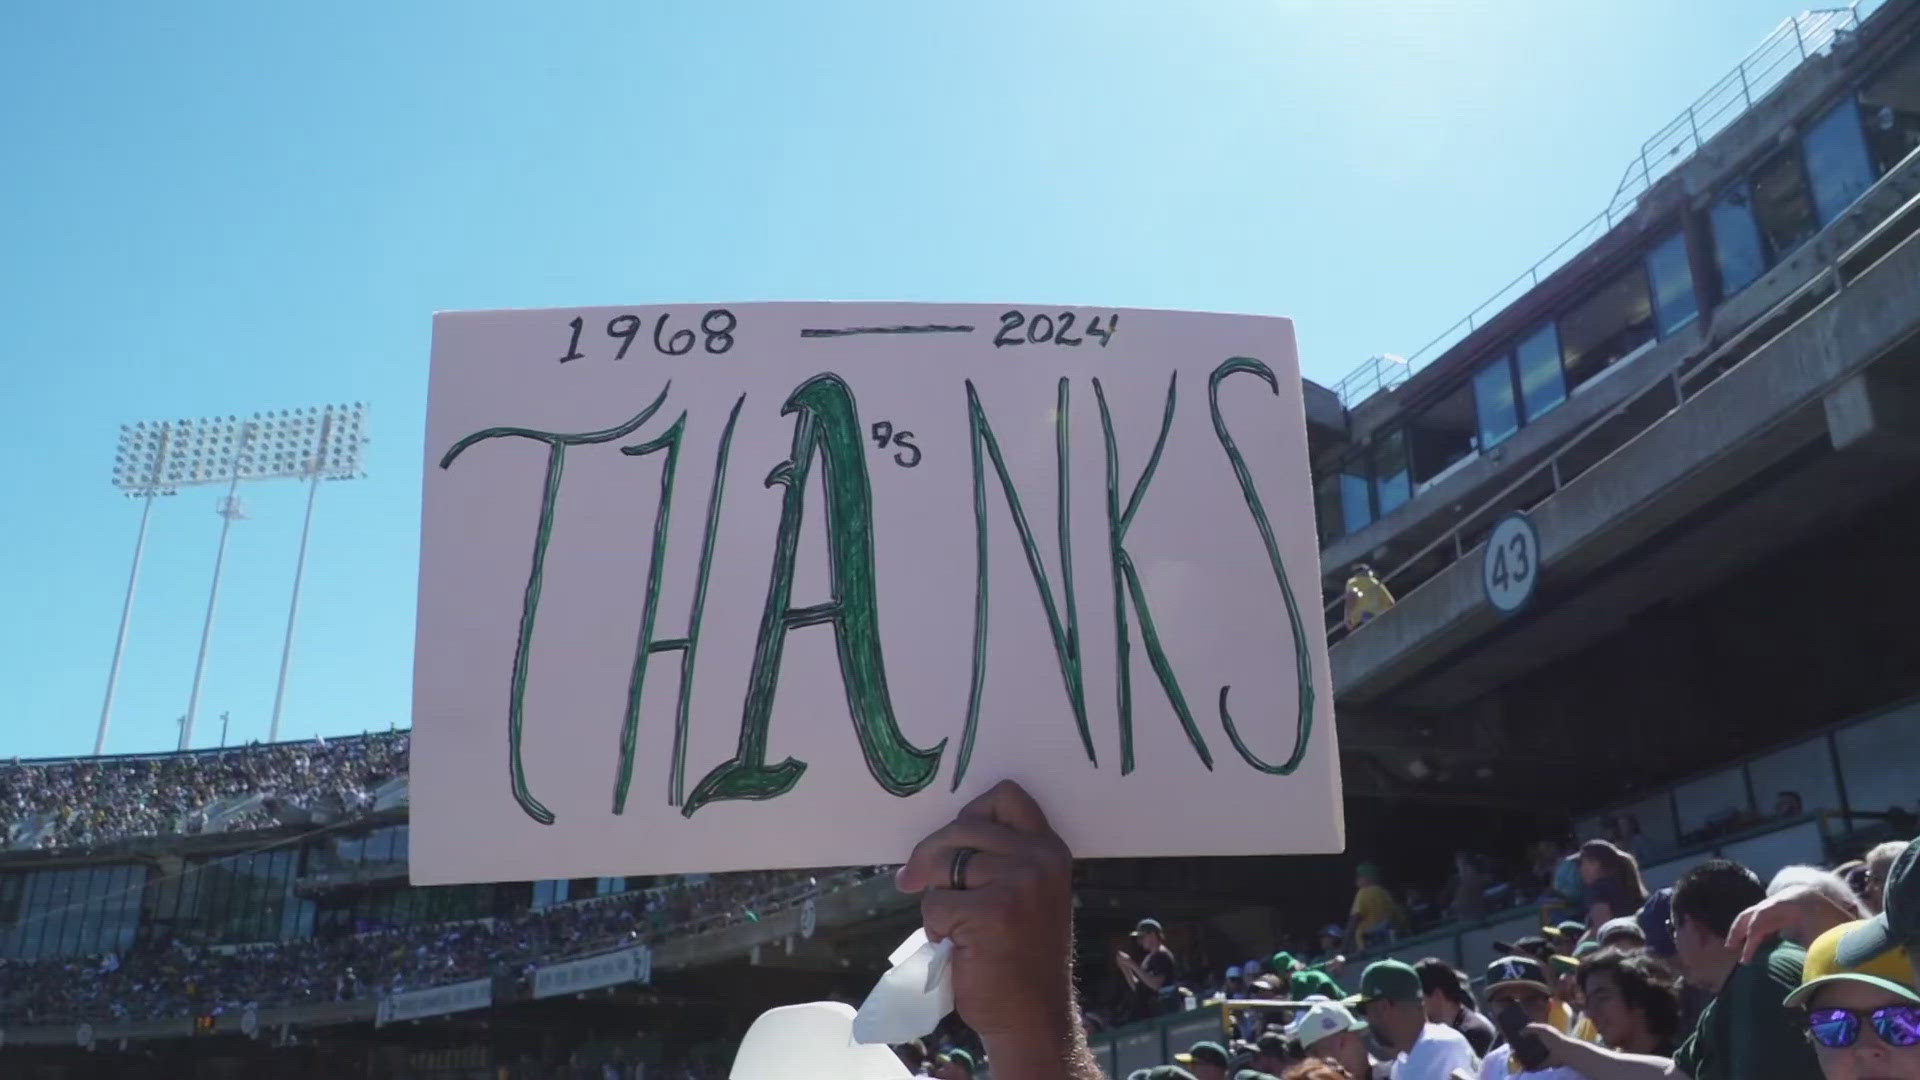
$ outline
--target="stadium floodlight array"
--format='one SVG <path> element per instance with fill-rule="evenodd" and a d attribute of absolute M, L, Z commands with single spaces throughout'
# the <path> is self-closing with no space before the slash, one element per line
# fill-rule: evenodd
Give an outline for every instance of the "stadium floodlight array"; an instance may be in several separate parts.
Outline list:
<path fill-rule="evenodd" d="M 305 479 L 310 484 L 269 740 L 277 740 L 314 502 L 319 481 L 363 479 L 362 456 L 367 440 L 364 402 L 255 413 L 247 418 L 232 415 L 172 421 L 145 421 L 122 426 L 112 474 L 113 485 L 129 497 L 142 499 L 143 508 L 95 746 L 96 756 L 104 749 L 152 505 L 155 497 L 176 495 L 181 488 L 225 483 L 229 490 L 217 508 L 223 519 L 200 650 L 186 714 L 181 721 L 179 749 L 190 746 L 217 600 L 228 534 L 233 520 L 245 516 L 236 491 L 242 480 Z"/>
<path fill-rule="evenodd" d="M 231 416 L 122 425 L 112 483 L 132 498 L 175 494 L 180 487 L 283 478 L 344 480 L 361 477 L 362 450 L 366 443 L 364 403 L 265 412 L 248 417 Z"/>

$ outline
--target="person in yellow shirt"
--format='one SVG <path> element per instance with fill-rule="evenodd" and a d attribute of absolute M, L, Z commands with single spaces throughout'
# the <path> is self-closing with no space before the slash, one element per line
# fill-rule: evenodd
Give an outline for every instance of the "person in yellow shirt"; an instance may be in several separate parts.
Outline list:
<path fill-rule="evenodd" d="M 1390 592 L 1368 564 L 1357 564 L 1346 584 L 1344 607 L 1344 618 L 1347 629 L 1351 631 L 1391 609 L 1396 601 Z"/>
<path fill-rule="evenodd" d="M 1398 904 L 1380 883 L 1381 877 L 1378 867 L 1371 863 L 1362 863 L 1356 870 L 1356 891 L 1350 910 L 1350 917 L 1344 938 L 1348 949 L 1361 950 L 1387 939 L 1403 917 Z"/>

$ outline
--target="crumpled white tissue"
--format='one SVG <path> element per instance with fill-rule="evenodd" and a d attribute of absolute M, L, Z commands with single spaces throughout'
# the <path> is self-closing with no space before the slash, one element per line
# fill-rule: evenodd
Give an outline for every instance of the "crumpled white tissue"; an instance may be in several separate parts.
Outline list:
<path fill-rule="evenodd" d="M 907 938 L 888 958 L 892 968 L 884 974 L 858 1010 L 852 1025 L 853 1040 L 861 1044 L 901 1044 L 931 1033 L 953 1009 L 954 999 L 950 965 L 952 942 L 930 943 L 923 928 Z"/>

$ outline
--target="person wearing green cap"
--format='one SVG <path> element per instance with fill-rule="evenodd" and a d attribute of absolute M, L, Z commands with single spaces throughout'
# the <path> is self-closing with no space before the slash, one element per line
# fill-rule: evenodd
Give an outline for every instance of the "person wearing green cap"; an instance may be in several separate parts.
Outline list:
<path fill-rule="evenodd" d="M 1215 1041 L 1203 1041 L 1193 1044 L 1187 1052 L 1175 1055 L 1175 1061 L 1193 1075 L 1196 1080 L 1227 1080 L 1230 1057 L 1225 1048 Z"/>
<path fill-rule="evenodd" d="M 1382 960 L 1369 965 L 1362 974 L 1358 995 L 1363 1018 L 1380 1042 L 1398 1055 L 1392 1069 L 1393 1080 L 1448 1080 L 1455 1069 L 1474 1075 L 1480 1063 L 1464 1035 L 1450 1027 L 1429 1022 L 1426 1015 L 1421 978 L 1414 968 L 1398 960 Z"/>
<path fill-rule="evenodd" d="M 1271 970 L 1283 977 L 1287 977 L 1302 966 L 1289 951 L 1279 951 L 1274 953 L 1271 959 Z"/>
<path fill-rule="evenodd" d="M 1317 995 L 1332 1000 L 1339 1000 L 1345 997 L 1345 993 L 1335 980 L 1324 972 L 1317 970 L 1300 970 L 1293 973 L 1288 984 L 1288 997 L 1295 1001 L 1302 1001 Z"/>
<path fill-rule="evenodd" d="M 934 1074 L 937 1080 L 972 1080 L 977 1065 L 972 1054 L 963 1049 L 955 1048 L 939 1056 Z"/>

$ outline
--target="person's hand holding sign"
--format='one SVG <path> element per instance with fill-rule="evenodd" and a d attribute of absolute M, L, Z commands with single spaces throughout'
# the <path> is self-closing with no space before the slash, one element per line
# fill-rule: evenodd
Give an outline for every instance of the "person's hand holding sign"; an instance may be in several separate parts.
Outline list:
<path fill-rule="evenodd" d="M 931 941 L 953 941 L 953 982 L 956 1011 L 981 1037 L 997 1080 L 1100 1076 L 1081 1031 L 1072 985 L 1071 854 L 1032 798 L 1016 784 L 1004 781 L 960 810 L 954 821 L 921 841 L 896 877 L 902 891 L 921 894 L 923 923 Z"/>

